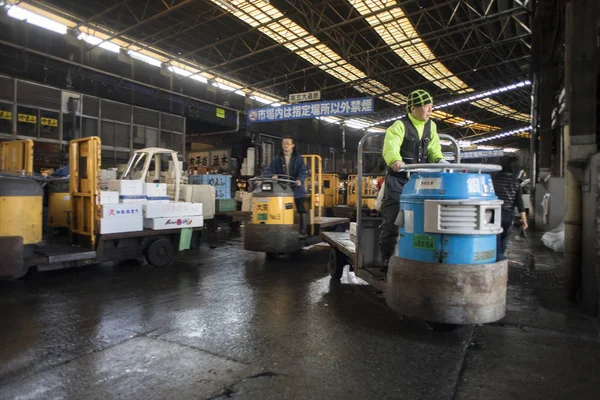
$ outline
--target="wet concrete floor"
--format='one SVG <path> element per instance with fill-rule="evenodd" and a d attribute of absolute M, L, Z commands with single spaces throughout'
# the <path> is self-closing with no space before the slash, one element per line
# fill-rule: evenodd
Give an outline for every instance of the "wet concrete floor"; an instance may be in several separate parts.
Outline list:
<path fill-rule="evenodd" d="M 597 384 L 600 373 L 600 343 L 595 321 L 545 300 L 535 289 L 510 285 L 506 319 L 492 325 L 464 327 L 449 334 L 433 333 L 421 320 L 399 320 L 372 288 L 346 271 L 340 284 L 331 284 L 326 269 L 328 247 L 317 245 L 296 258 L 266 261 L 264 254 L 243 251 L 240 238 L 225 235 L 219 240 L 204 244 L 202 249 L 179 259 L 171 268 L 158 269 L 136 264 L 105 265 L 35 274 L 21 282 L 0 282 L 0 334 L 4 340 L 0 349 L 0 399 L 15 399 L 419 399 L 597 399 Z"/>

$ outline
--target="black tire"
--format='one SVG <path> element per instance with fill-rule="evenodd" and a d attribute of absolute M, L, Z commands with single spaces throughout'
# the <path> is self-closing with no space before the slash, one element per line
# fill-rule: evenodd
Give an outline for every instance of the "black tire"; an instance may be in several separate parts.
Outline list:
<path fill-rule="evenodd" d="M 328 269 L 332 280 L 339 281 L 343 274 L 345 263 L 344 255 L 337 249 L 331 248 L 330 251 L 328 265 Z"/>
<path fill-rule="evenodd" d="M 153 241 L 146 247 L 145 251 L 145 255 L 147 262 L 151 265 L 155 267 L 167 267 L 173 262 L 175 254 L 175 249 L 172 242 L 166 238 L 160 238 Z"/>
<path fill-rule="evenodd" d="M 233 232 L 240 232 L 241 222 L 237 221 L 239 222 L 232 222 L 228 225 L 230 225 L 230 231 Z"/>
<path fill-rule="evenodd" d="M 454 324 L 442 323 L 431 321 L 426 321 L 429 326 L 436 332 L 443 333 L 450 332 L 454 331 L 460 327 L 462 325 Z"/>

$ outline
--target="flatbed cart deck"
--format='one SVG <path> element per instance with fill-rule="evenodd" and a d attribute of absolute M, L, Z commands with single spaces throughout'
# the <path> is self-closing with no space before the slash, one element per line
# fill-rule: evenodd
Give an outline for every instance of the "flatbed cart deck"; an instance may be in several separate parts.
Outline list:
<path fill-rule="evenodd" d="M 38 271 L 44 271 L 86 265 L 137 259 L 145 257 L 149 264 L 156 267 L 167 266 L 172 262 L 178 251 L 181 229 L 155 230 L 146 229 L 143 231 L 98 235 L 96 251 L 87 248 L 73 245 L 65 242 L 47 243 L 36 245 L 31 256 L 24 259 L 25 271 L 31 267 L 37 267 Z M 192 228 L 193 233 L 190 245 L 191 250 L 200 247 L 200 232 L 204 229 L 201 227 Z"/>
<path fill-rule="evenodd" d="M 337 280 L 341 278 L 345 266 L 350 264 L 350 270 L 354 272 L 357 276 L 366 281 L 377 289 L 383 291 L 385 284 L 385 276 L 382 266 L 372 265 L 368 267 L 364 267 L 359 269 L 355 268 L 357 264 L 357 258 L 356 245 L 349 232 L 322 232 L 321 236 L 324 242 L 328 243 L 331 247 L 328 263 L 328 269 L 332 278 Z"/>
<path fill-rule="evenodd" d="M 242 223 L 250 222 L 252 217 L 252 211 L 221 211 L 216 213 L 215 211 L 214 218 L 206 220 L 206 226 L 208 230 L 213 232 L 217 230 L 219 223 L 228 223 L 232 231 L 238 231 Z"/>

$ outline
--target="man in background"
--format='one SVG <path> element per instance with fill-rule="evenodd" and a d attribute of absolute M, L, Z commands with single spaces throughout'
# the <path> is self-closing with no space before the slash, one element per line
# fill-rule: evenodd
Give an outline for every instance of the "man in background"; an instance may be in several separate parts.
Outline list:
<path fill-rule="evenodd" d="M 515 207 L 521 217 L 522 230 L 528 229 L 527 220 L 522 195 L 522 191 L 519 179 L 514 174 L 514 169 L 516 162 L 515 158 L 506 159 L 501 161 L 502 171 L 495 173 L 492 177 L 495 192 L 498 198 L 503 201 L 502 210 L 501 225 L 504 231 L 497 235 L 497 261 L 507 260 L 505 255 L 507 240 L 511 231 L 515 215 Z"/>
<path fill-rule="evenodd" d="M 302 157 L 295 149 L 295 142 L 292 136 L 284 136 L 282 142 L 282 152 L 275 157 L 269 166 L 264 172 L 265 176 L 285 175 L 289 178 L 296 181 L 293 191 L 296 209 L 300 216 L 300 236 L 304 238 L 307 234 L 308 217 L 305 206 L 305 200 L 307 196 L 305 188 L 305 181 L 307 177 L 307 167 Z"/>

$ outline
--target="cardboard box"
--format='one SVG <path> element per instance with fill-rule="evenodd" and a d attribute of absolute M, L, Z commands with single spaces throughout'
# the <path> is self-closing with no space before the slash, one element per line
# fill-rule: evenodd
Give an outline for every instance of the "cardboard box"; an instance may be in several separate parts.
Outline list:
<path fill-rule="evenodd" d="M 231 175 L 209 174 L 205 175 L 194 175 L 190 176 L 190 184 L 209 185 L 215 187 L 215 198 L 221 200 L 231 199 Z"/>
<path fill-rule="evenodd" d="M 143 213 L 145 218 L 177 217 L 188 216 L 202 216 L 203 207 L 202 203 L 171 202 L 167 203 L 149 203 L 143 206 Z"/>
<path fill-rule="evenodd" d="M 143 231 L 143 218 L 141 214 L 138 216 L 132 216 L 121 218 L 117 218 L 109 217 L 100 219 L 100 233 L 103 234 L 133 232 Z"/>
<path fill-rule="evenodd" d="M 108 189 L 114 191 L 118 191 L 122 195 L 144 195 L 143 188 L 143 182 L 139 180 L 109 180 L 108 183 Z"/>
<path fill-rule="evenodd" d="M 215 188 L 208 185 L 180 185 L 180 195 L 179 200 L 191 203 L 199 203 L 203 204 L 203 216 L 207 219 L 213 218 L 215 213 Z M 174 198 L 174 185 L 169 185 L 169 193 L 172 198 Z"/>
<path fill-rule="evenodd" d="M 142 215 L 142 205 L 138 204 L 111 204 L 107 205 L 102 205 L 102 218 L 128 218 L 132 216 L 138 216 Z"/>
<path fill-rule="evenodd" d="M 101 205 L 112 204 L 118 204 L 119 202 L 119 192 L 115 191 L 101 191 L 100 194 L 100 203 Z"/>
<path fill-rule="evenodd" d="M 157 230 L 177 229 L 186 228 L 203 227 L 203 216 L 185 216 L 183 217 L 177 217 L 155 218 L 144 218 L 143 223 L 144 228 L 148 229 Z"/>
<path fill-rule="evenodd" d="M 154 197 L 167 196 L 167 184 L 165 183 L 143 183 L 143 194 L 147 195 L 149 197 Z"/>

